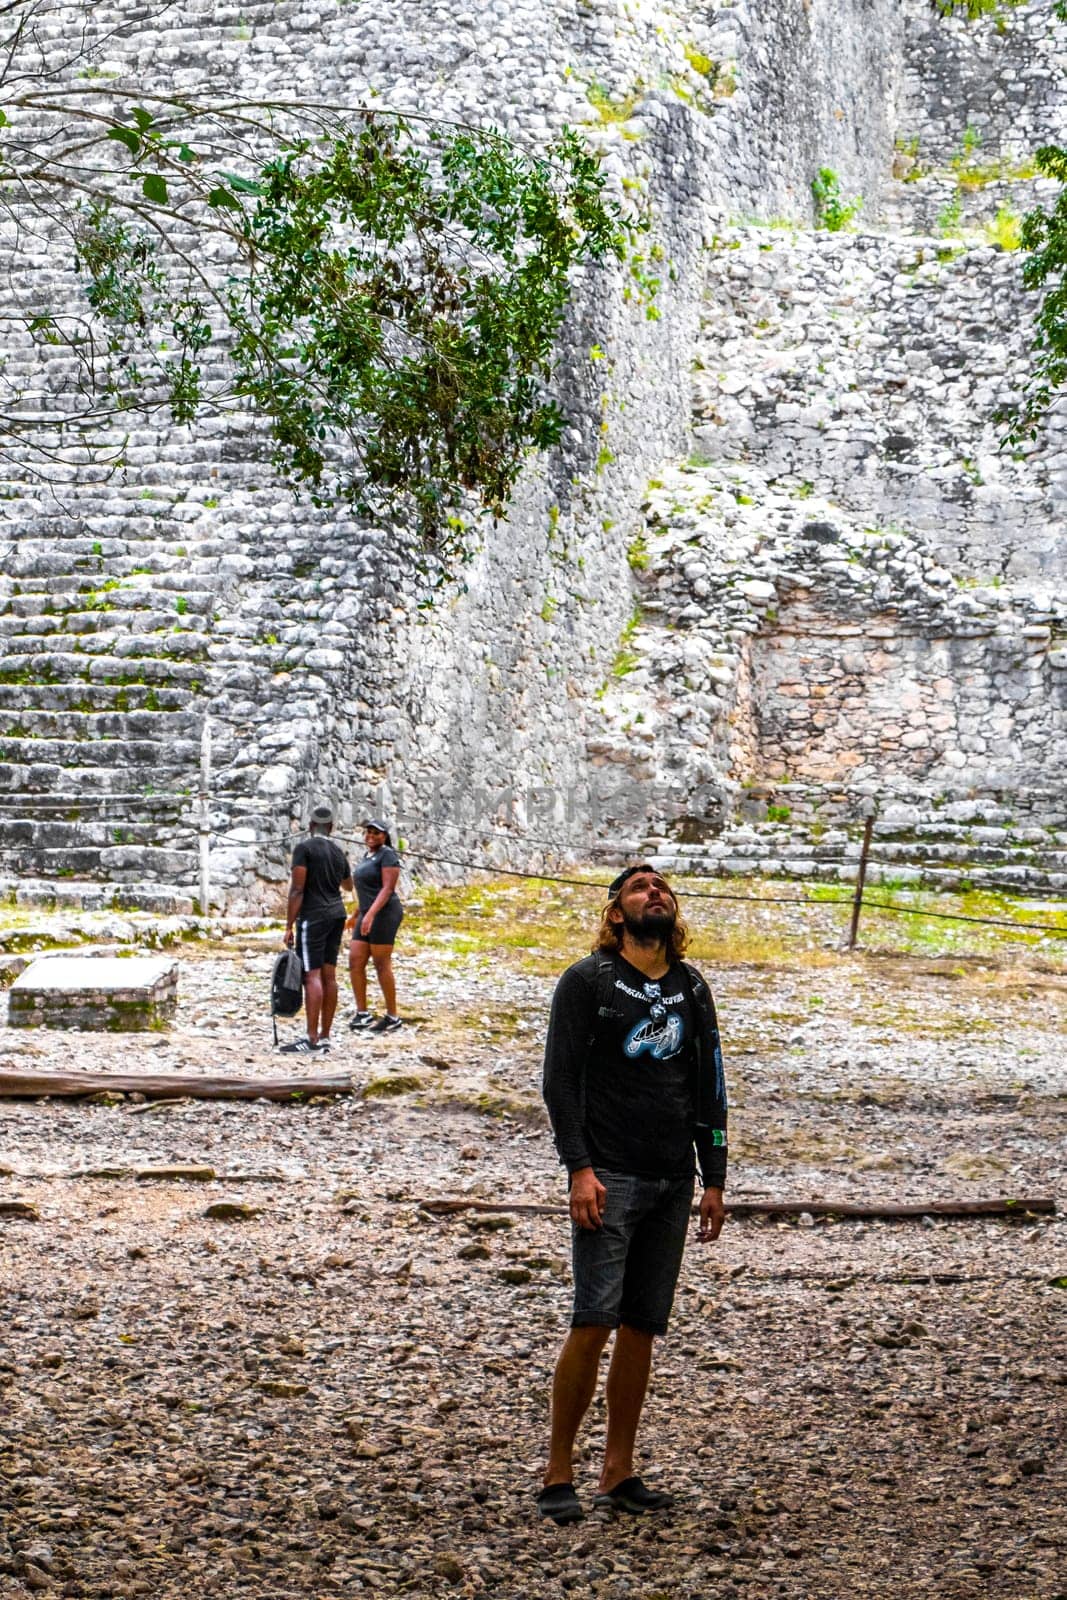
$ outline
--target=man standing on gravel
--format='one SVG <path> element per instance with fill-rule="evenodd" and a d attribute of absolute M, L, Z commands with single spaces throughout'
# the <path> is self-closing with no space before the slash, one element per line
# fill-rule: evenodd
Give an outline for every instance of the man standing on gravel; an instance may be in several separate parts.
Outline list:
<path fill-rule="evenodd" d="M 648 1488 L 634 1472 L 634 1446 L 650 1373 L 653 1338 L 666 1332 L 692 1207 L 695 1150 L 702 1178 L 698 1239 L 717 1240 L 724 1220 L 727 1105 L 715 1006 L 700 973 L 681 960 L 687 940 L 676 899 L 666 880 L 647 863 L 626 869 L 612 882 L 594 954 L 568 968 L 555 990 L 546 1045 L 543 1091 L 561 1161 L 570 1173 L 574 1298 L 572 1325 L 556 1366 L 552 1391 L 550 1451 L 538 1504 L 539 1514 L 563 1525 L 584 1515 L 573 1485 L 573 1451 L 577 1433 L 595 1391 L 600 1356 L 613 1330 L 617 1330 L 607 1381 L 608 1423 L 604 1458 L 594 1507 L 638 1513 L 669 1507 L 671 1495 Z"/>
<path fill-rule="evenodd" d="M 346 854 L 330 838 L 333 826 L 333 812 L 328 804 L 318 804 L 311 813 L 308 837 L 298 842 L 293 851 L 287 913 L 285 944 L 294 944 L 302 962 L 307 1036 L 281 1048 L 283 1053 L 324 1054 L 330 1050 L 330 1032 L 338 1000 L 336 965 L 347 912 L 340 891 L 355 892 L 351 870 Z"/>

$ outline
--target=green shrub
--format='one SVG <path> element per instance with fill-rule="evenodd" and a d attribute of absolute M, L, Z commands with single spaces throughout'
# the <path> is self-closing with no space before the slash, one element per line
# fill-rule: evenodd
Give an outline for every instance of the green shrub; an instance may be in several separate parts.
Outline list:
<path fill-rule="evenodd" d="M 637 534 L 628 547 L 627 552 L 627 559 L 631 570 L 638 572 L 647 570 L 650 563 L 650 557 L 645 534 L 642 532 Z"/>
<path fill-rule="evenodd" d="M 958 233 L 961 221 L 962 207 L 960 195 L 957 191 L 938 214 L 937 223 L 939 232 L 943 235 L 954 235 Z"/>
<path fill-rule="evenodd" d="M 962 16 L 968 21 L 975 21 L 985 16 L 993 16 L 999 23 L 1003 23 L 1004 13 L 1023 3 L 1023 0 L 934 0 L 935 7 L 943 17 Z"/>
<path fill-rule="evenodd" d="M 816 225 L 835 232 L 843 230 L 858 212 L 863 204 L 859 197 L 847 202 L 842 199 L 839 179 L 833 169 L 822 167 L 812 181 L 811 188 L 815 209 Z"/>
<path fill-rule="evenodd" d="M 692 69 L 713 84 L 718 74 L 718 64 L 691 43 L 685 43 L 683 47 L 687 61 Z"/>
<path fill-rule="evenodd" d="M 639 84 L 620 99 L 615 99 L 604 83 L 594 80 L 587 87 L 587 98 L 590 104 L 597 112 L 601 122 L 607 124 L 622 123 L 630 119 L 641 97 L 641 88 Z"/>
<path fill-rule="evenodd" d="M 986 225 L 985 231 L 988 241 L 1004 250 L 1015 251 L 1021 247 L 1021 218 L 1008 207 L 1003 206 L 998 209 L 995 219 Z"/>

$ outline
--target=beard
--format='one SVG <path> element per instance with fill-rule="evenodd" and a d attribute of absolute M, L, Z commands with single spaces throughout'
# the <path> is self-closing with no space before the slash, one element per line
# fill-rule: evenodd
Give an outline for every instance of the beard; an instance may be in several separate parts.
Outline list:
<path fill-rule="evenodd" d="M 630 916 L 623 910 L 623 924 L 630 937 L 639 944 L 667 944 L 676 925 L 677 915 L 673 909 L 647 911 L 639 917 Z"/>

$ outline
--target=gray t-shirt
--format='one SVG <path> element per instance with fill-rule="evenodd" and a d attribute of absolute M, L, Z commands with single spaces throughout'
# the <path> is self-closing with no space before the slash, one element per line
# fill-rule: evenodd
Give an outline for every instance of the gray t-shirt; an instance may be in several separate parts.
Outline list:
<path fill-rule="evenodd" d="M 382 888 L 382 868 L 398 868 L 401 863 L 397 852 L 389 844 L 383 844 L 377 851 L 369 853 L 356 867 L 354 878 L 360 913 L 367 913 Z M 385 905 L 390 906 L 397 898 L 395 890 Z"/>

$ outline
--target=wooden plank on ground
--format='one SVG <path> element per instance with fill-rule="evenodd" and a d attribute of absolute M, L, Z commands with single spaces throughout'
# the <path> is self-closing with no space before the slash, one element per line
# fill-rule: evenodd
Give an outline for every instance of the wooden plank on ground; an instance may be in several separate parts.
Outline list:
<path fill-rule="evenodd" d="M 144 1095 L 147 1099 L 182 1097 L 209 1100 L 256 1100 L 288 1101 L 322 1095 L 349 1095 L 357 1091 L 351 1074 L 280 1078 L 249 1078 L 184 1074 L 119 1074 L 84 1071 L 46 1073 L 0 1070 L 0 1099 L 75 1098 L 104 1093 Z"/>
<path fill-rule="evenodd" d="M 886 1203 L 865 1205 L 830 1201 L 775 1201 L 771 1200 L 725 1201 L 726 1213 L 736 1217 L 763 1215 L 784 1216 L 812 1215 L 879 1220 L 919 1218 L 927 1215 L 959 1218 L 1056 1213 L 1056 1201 L 1051 1196 L 981 1200 L 945 1200 L 911 1204 Z M 523 1203 L 493 1203 L 462 1199 L 430 1199 L 414 1202 L 420 1209 L 432 1215 L 447 1216 L 469 1211 L 484 1213 L 523 1213 L 537 1215 L 568 1215 L 568 1208 L 560 1205 L 539 1205 Z"/>

